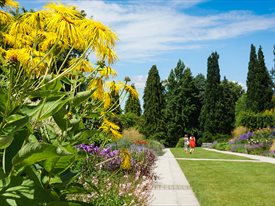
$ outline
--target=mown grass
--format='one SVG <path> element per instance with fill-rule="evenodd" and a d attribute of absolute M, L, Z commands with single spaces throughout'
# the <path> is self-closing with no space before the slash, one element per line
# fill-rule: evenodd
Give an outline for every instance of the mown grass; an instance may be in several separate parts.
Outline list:
<path fill-rule="evenodd" d="M 187 161 L 177 160 L 180 166 L 188 180 L 199 201 L 201 206 L 269 206 L 274 205 L 275 201 L 275 165 L 267 163 L 242 162 L 202 161 Z M 198 149 L 197 151 L 196 158 L 218 158 L 222 154 L 218 153 L 216 155 L 204 150 Z M 170 149 L 177 157 L 184 155 L 177 149 Z M 229 156 L 230 158 L 235 156 Z M 222 157 L 224 160 L 226 157 Z"/>
<path fill-rule="evenodd" d="M 239 156 L 224 154 L 211 151 L 205 150 L 201 148 L 196 148 L 194 153 L 193 154 L 185 153 L 184 152 L 183 148 L 170 148 L 171 151 L 176 158 L 199 158 L 216 159 L 227 159 L 242 160 L 250 159 L 248 158 Z"/>

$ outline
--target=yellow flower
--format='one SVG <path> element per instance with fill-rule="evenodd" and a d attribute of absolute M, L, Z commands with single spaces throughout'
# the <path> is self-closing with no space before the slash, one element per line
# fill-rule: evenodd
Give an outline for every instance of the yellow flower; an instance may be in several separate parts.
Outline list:
<path fill-rule="evenodd" d="M 82 62 L 80 63 L 76 66 L 74 66 L 74 70 L 76 71 L 85 72 L 92 72 L 94 70 L 91 66 L 90 62 L 86 59 L 82 59 L 84 60 L 79 60 Z M 70 60 L 69 65 L 69 66 L 73 66 L 79 59 L 78 58 L 74 58 Z"/>
<path fill-rule="evenodd" d="M 9 7 L 18 8 L 19 6 L 19 5 L 16 1 L 10 0 L 0 0 L 1 4 L 3 4 L 7 7 Z"/>
<path fill-rule="evenodd" d="M 99 71 L 99 72 L 102 78 L 103 77 L 109 78 L 109 76 L 115 77 L 117 74 L 117 72 L 115 70 L 108 66 L 107 66 L 103 68 Z"/>
<path fill-rule="evenodd" d="M 44 33 L 44 38 L 39 45 L 39 46 L 41 50 L 42 51 L 46 51 L 54 45 L 58 40 L 56 33 L 52 32 L 44 32 L 43 35 Z"/>
<path fill-rule="evenodd" d="M 109 64 L 114 63 L 115 60 L 117 60 L 117 57 L 115 53 L 112 48 L 114 47 L 116 40 L 118 40 L 117 35 L 111 31 L 108 27 L 104 26 L 102 23 L 89 19 L 84 19 L 78 22 L 79 26 L 79 27 L 84 38 L 86 42 L 90 43 L 91 41 L 92 43 L 92 49 L 95 53 L 97 57 L 99 60 L 103 60 L 107 59 Z"/>
<path fill-rule="evenodd" d="M 127 170 L 131 168 L 131 156 L 130 152 L 126 149 L 122 149 L 120 152 L 122 159 L 121 168 L 125 170 Z"/>
<path fill-rule="evenodd" d="M 104 117 L 103 122 L 100 128 L 100 129 L 104 131 L 104 132 L 113 136 L 114 140 L 116 140 L 122 137 L 122 134 L 118 131 L 120 128 L 119 126 L 114 123 L 109 121 L 105 118 Z"/>
<path fill-rule="evenodd" d="M 91 90 L 95 90 L 92 95 L 92 97 L 94 97 L 96 99 L 102 100 L 104 96 L 103 80 L 100 78 L 95 78 L 93 79 L 92 79 L 88 87 Z"/>
<path fill-rule="evenodd" d="M 138 99 L 138 95 L 139 97 L 137 90 L 136 92 L 136 88 L 135 90 L 132 86 L 126 84 L 125 86 L 125 90 L 130 93 L 132 97 L 136 99 L 137 97 Z"/>
<path fill-rule="evenodd" d="M 5 12 L 0 10 L 0 23 L 1 25 L 5 25 L 12 21 L 12 16 L 9 14 Z"/>
<path fill-rule="evenodd" d="M 123 83 L 119 81 L 118 82 L 112 81 L 111 82 L 107 82 L 107 84 L 106 84 L 109 88 L 110 92 L 114 92 L 115 95 L 118 95 L 120 90 L 123 88 Z"/>
<path fill-rule="evenodd" d="M 114 140 L 117 140 L 121 138 L 122 136 L 122 134 L 118 131 L 114 129 L 110 128 L 111 133 L 114 138 Z"/>
<path fill-rule="evenodd" d="M 72 6 L 66 6 L 60 3 L 50 3 L 44 6 L 44 8 L 46 8 L 51 11 L 64 16 L 74 18 L 80 18 L 81 16 L 80 12 L 76 10 L 76 7 Z"/>
<path fill-rule="evenodd" d="M 16 61 L 20 62 L 23 66 L 27 66 L 29 62 L 31 57 L 30 54 L 30 50 L 29 50 L 25 48 L 21 49 L 10 49 L 6 51 L 6 59 L 9 60 Z"/>
<path fill-rule="evenodd" d="M 111 97 L 109 93 L 105 92 L 104 95 L 105 99 L 104 97 L 104 109 L 106 110 L 110 107 L 111 101 Z"/>

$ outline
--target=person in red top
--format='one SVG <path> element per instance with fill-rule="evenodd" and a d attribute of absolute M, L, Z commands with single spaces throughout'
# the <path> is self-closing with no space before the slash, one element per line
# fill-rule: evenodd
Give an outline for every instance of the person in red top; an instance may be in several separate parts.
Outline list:
<path fill-rule="evenodd" d="M 196 141 L 194 136 L 192 134 L 189 139 L 190 147 L 190 154 L 193 153 L 194 153 L 195 148 L 196 144 Z"/>

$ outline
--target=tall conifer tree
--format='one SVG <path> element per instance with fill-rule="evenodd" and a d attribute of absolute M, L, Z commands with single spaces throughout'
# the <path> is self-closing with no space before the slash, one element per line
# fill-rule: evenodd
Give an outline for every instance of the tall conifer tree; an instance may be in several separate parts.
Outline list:
<path fill-rule="evenodd" d="M 219 57 L 219 56 L 216 51 L 210 55 L 208 59 L 207 70 L 207 75 L 205 92 L 204 97 L 204 102 L 201 113 L 200 118 L 200 122 L 203 130 L 212 134 L 217 134 L 219 131 L 218 125 L 220 124 L 221 118 L 221 112 L 222 114 L 220 99 L 221 94 L 220 77 L 220 70 L 218 61 Z"/>
<path fill-rule="evenodd" d="M 247 90 L 247 109 L 254 111 L 257 111 L 257 97 L 255 96 L 256 92 L 256 79 L 258 63 L 257 60 L 256 49 L 254 45 L 252 43 L 250 53 L 250 58 L 248 67 L 247 82 L 246 80 Z"/>
<path fill-rule="evenodd" d="M 179 60 L 176 67 L 170 73 L 166 86 L 167 90 L 166 99 L 166 105 L 167 135 L 167 141 L 169 144 L 169 146 L 175 146 L 179 138 L 183 136 L 186 132 L 191 133 L 198 125 L 198 120 L 199 112 L 198 108 L 200 104 L 199 103 L 199 93 L 198 89 L 195 85 L 195 82 L 190 69 L 185 67 L 184 63 L 180 60 Z"/>
<path fill-rule="evenodd" d="M 256 49 L 254 45 L 251 45 L 250 59 L 249 63 L 247 79 L 247 109 L 256 112 L 260 112 L 271 107 L 272 95 L 272 82 L 271 77 L 265 65 L 264 56 L 261 46 L 258 50 L 258 57 L 256 54 Z"/>
<path fill-rule="evenodd" d="M 163 88 L 160 81 L 160 78 L 156 65 L 153 65 L 149 72 L 144 91 L 143 99 L 144 103 L 143 108 L 144 106 L 144 123 L 143 132 L 147 137 L 151 137 L 159 140 L 165 138 L 165 134 L 166 128 L 165 130 L 164 115 L 164 111 L 165 104 L 163 92 Z"/>
<path fill-rule="evenodd" d="M 136 116 L 140 116 L 141 114 L 141 107 L 140 102 L 138 97 L 133 97 L 130 93 L 128 97 L 128 98 L 125 104 L 125 113 L 132 113 L 138 115 Z M 135 89 L 134 83 L 133 85 L 132 83 L 132 87 Z"/>
<path fill-rule="evenodd" d="M 271 108 L 272 94 L 273 94 L 272 89 L 272 82 L 271 77 L 266 67 L 265 63 L 264 56 L 261 46 L 260 46 L 258 50 L 258 61 L 257 80 L 258 84 L 256 85 L 258 86 L 256 96 L 258 97 L 257 100 L 257 110 L 260 112 Z"/>

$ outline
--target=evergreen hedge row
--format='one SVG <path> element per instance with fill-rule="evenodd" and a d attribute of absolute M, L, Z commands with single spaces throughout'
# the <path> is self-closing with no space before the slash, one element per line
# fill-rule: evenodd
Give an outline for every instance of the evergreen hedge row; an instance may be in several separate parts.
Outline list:
<path fill-rule="evenodd" d="M 271 127 L 275 126 L 275 114 L 254 113 L 243 113 L 240 118 L 240 125 L 248 128 L 252 130 L 263 128 Z"/>

